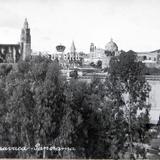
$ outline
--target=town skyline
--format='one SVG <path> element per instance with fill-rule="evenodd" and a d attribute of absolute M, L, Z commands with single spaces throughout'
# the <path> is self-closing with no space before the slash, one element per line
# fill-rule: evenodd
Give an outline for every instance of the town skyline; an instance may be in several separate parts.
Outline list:
<path fill-rule="evenodd" d="M 0 27 L 0 43 L 15 43 L 19 42 L 21 29 L 25 18 L 27 18 L 31 29 L 32 41 L 32 50 L 44 51 L 42 50 L 54 51 L 56 46 L 60 44 L 65 45 L 69 51 L 72 42 L 74 40 L 77 51 L 81 51 L 88 52 L 90 44 L 92 41 L 97 47 L 104 48 L 111 38 L 118 44 L 119 49 L 139 51 L 150 51 L 160 49 L 159 40 L 160 42 L 160 23 L 158 20 L 160 17 L 159 11 L 160 3 L 158 0 L 120 0 L 102 0 L 98 1 L 94 0 L 86 0 L 88 1 L 80 0 L 58 0 L 49 0 L 45 1 L 41 0 L 28 1 L 22 0 L 21 1 L 9 0 L 4 1 L 0 0 L 0 20 L 1 18 Z"/>

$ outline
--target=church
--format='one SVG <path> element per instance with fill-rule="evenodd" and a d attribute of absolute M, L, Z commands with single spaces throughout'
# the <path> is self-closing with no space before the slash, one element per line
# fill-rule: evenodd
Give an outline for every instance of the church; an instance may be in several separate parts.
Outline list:
<path fill-rule="evenodd" d="M 110 42 L 109 42 L 105 45 L 105 49 L 99 48 L 98 48 L 93 44 L 95 43 L 91 43 L 90 48 L 89 58 L 89 62 L 92 63 L 97 64 L 98 61 L 101 61 L 102 63 L 102 68 L 105 68 L 109 66 L 109 64 L 111 57 L 116 56 L 119 54 L 118 49 L 118 47 L 116 43 L 111 39 Z"/>
<path fill-rule="evenodd" d="M 70 51 L 68 52 L 65 51 L 66 47 L 65 46 L 61 44 L 56 46 L 56 52 L 51 56 L 53 60 L 57 59 L 58 60 L 60 65 L 64 68 L 72 67 L 76 66 L 78 62 L 79 62 L 81 58 L 80 54 L 76 51 L 76 48 L 74 42 L 73 40 L 70 48 Z"/>
<path fill-rule="evenodd" d="M 20 59 L 25 60 L 25 58 L 30 56 L 31 54 L 31 37 L 30 30 L 27 19 L 26 18 L 22 29 L 21 31 L 20 42 L 21 43 L 15 44 L 0 44 L 0 63 L 17 63 Z"/>

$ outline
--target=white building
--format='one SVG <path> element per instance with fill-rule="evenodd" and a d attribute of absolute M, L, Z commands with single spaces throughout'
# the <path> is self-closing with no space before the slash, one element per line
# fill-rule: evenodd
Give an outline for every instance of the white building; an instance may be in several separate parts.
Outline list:
<path fill-rule="evenodd" d="M 138 57 L 138 59 L 140 62 L 141 60 L 143 64 L 144 62 L 146 66 L 151 67 L 158 67 L 159 69 L 160 65 L 160 50 L 155 50 L 157 51 L 145 52 L 136 52 Z"/>

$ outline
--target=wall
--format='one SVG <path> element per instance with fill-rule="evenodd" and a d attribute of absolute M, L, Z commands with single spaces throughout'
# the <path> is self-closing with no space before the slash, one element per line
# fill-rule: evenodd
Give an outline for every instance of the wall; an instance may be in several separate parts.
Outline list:
<path fill-rule="evenodd" d="M 151 86 L 151 90 L 149 98 L 149 102 L 151 105 L 151 109 L 150 114 L 151 122 L 153 123 L 157 123 L 158 120 L 160 115 L 160 80 L 158 79 L 154 80 L 147 80 Z"/>

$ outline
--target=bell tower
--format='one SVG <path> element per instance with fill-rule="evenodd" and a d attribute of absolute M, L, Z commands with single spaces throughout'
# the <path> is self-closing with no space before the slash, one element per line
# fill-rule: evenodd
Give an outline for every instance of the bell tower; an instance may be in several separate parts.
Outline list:
<path fill-rule="evenodd" d="M 20 45 L 21 47 L 20 46 L 21 50 L 21 55 L 23 60 L 24 60 L 28 57 L 30 57 L 31 53 L 31 39 L 30 30 L 27 19 L 25 18 L 24 26 L 23 27 L 21 31 Z"/>

